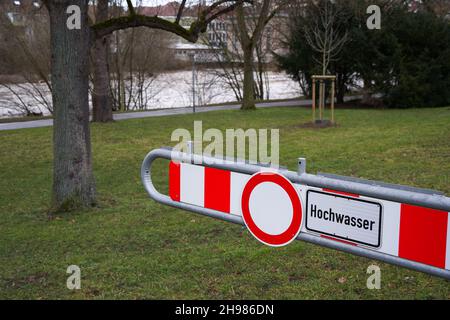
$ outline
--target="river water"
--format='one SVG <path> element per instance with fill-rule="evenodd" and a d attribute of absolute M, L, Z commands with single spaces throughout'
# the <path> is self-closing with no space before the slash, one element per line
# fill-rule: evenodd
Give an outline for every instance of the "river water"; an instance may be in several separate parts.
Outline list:
<path fill-rule="evenodd" d="M 148 86 L 145 91 L 146 97 L 145 105 L 147 110 L 155 109 L 185 107 L 192 105 L 192 71 L 178 71 L 160 74 L 146 83 Z M 45 106 L 45 101 L 51 103 L 51 94 L 44 84 L 35 84 L 34 86 L 28 85 L 8 85 L 16 94 L 7 88 L 0 85 L 0 118 L 24 115 L 24 108 L 20 107 L 22 103 L 26 104 L 33 112 L 42 113 L 47 116 L 49 112 Z M 206 70 L 197 72 L 196 81 L 196 105 L 202 105 L 236 101 L 236 98 L 232 90 L 219 78 L 211 71 Z M 287 75 L 281 72 L 268 72 L 269 87 L 268 88 L 270 99 L 286 99 L 299 97 L 301 94 L 298 84 Z M 130 85 L 128 80 L 125 85 Z"/>

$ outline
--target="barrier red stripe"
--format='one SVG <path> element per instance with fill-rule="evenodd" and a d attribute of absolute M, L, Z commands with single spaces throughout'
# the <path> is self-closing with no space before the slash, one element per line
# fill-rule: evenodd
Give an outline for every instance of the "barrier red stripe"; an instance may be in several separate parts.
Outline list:
<path fill-rule="evenodd" d="M 351 193 L 340 191 L 335 190 L 331 189 L 323 188 L 322 190 L 326 192 L 327 192 L 343 195 L 354 197 L 359 197 L 359 195 L 357 194 Z"/>
<path fill-rule="evenodd" d="M 180 201 L 180 163 L 176 163 L 172 161 L 169 164 L 169 195 L 172 200 L 176 201 Z"/>
<path fill-rule="evenodd" d="M 335 238 L 330 236 L 324 235 L 321 234 L 320 237 L 327 239 L 332 240 L 346 244 L 354 246 L 356 246 L 358 245 L 352 242 L 340 239 Z"/>
<path fill-rule="evenodd" d="M 448 212 L 405 204 L 401 204 L 399 244 L 399 257 L 434 266 L 441 268 L 445 268 L 447 233 Z"/>
<path fill-rule="evenodd" d="M 204 204 L 206 208 L 212 209 L 227 213 L 230 213 L 230 196 L 231 172 L 215 168 L 205 167 L 205 173 L 204 196 Z"/>

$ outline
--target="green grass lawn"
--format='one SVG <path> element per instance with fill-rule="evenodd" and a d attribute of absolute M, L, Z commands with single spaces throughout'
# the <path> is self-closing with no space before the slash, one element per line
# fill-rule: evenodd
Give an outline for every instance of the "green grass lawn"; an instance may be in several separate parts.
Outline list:
<path fill-rule="evenodd" d="M 147 152 L 161 146 L 174 145 L 170 140 L 171 132 L 177 128 L 193 129 L 193 120 L 203 120 L 203 128 L 280 128 L 280 162 L 295 171 L 297 156 L 307 156 L 309 173 L 320 171 L 441 190 L 450 195 L 450 107 L 437 109 L 389 110 L 337 110 L 338 127 L 319 130 L 300 128 L 300 124 L 309 121 L 310 111 L 304 108 L 274 108 L 258 110 L 254 112 L 220 111 L 201 114 L 130 120 L 103 125 L 92 124 L 94 167 L 98 190 L 99 206 L 92 210 L 59 215 L 52 219 L 47 216 L 51 196 L 52 132 L 51 127 L 0 132 L 0 298 L 58 299 L 63 298 L 108 298 L 131 299 L 153 298 L 224 299 L 342 299 L 411 299 L 450 298 L 450 283 L 439 278 L 344 253 L 297 241 L 286 247 L 276 249 L 263 246 L 242 227 L 160 205 L 149 199 L 140 182 L 140 164 Z M 381 290 L 367 290 L 366 285 L 366 268 L 373 263 L 379 264 L 382 274 Z M 67 267 L 73 263 L 81 268 L 81 290 L 66 289 Z M 166 180 L 166 166 L 160 163 L 154 179 L 162 186 Z"/>

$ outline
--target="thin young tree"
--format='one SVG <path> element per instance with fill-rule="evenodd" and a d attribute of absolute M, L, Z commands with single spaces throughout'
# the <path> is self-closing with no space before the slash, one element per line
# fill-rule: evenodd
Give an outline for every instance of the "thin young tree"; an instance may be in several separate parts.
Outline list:
<path fill-rule="evenodd" d="M 331 61 L 336 61 L 345 44 L 349 41 L 348 32 L 342 28 L 345 17 L 345 12 L 342 7 L 338 6 L 332 0 L 323 0 L 317 1 L 311 0 L 307 3 L 307 7 L 310 11 L 309 16 L 311 19 L 310 23 L 305 24 L 304 29 L 305 35 L 307 42 L 312 49 L 319 54 L 320 58 L 312 57 L 320 66 L 322 75 L 326 75 Z M 321 116 L 325 101 L 325 88 L 323 80 L 320 80 L 319 91 L 319 105 Z"/>

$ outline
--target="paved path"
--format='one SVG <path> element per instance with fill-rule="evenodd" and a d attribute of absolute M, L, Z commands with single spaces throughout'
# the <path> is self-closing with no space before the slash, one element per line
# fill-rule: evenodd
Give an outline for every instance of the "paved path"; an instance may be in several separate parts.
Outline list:
<path fill-rule="evenodd" d="M 184 107 L 182 108 L 164 109 L 139 112 L 119 113 L 113 115 L 114 120 L 121 120 L 141 118 L 185 114 L 192 113 L 192 107 Z M 0 123 L 0 130 L 9 130 L 29 128 L 45 127 L 53 125 L 53 119 L 44 119 L 42 120 L 24 121 L 20 122 Z M 290 107 L 311 105 L 311 100 L 289 100 L 287 101 L 265 102 L 255 104 L 258 108 L 277 107 L 289 106 Z M 222 110 L 231 110 L 240 108 L 240 104 L 233 104 L 229 105 L 196 107 L 196 113 Z M 347 100 L 355 99 L 357 97 L 349 97 Z"/>

